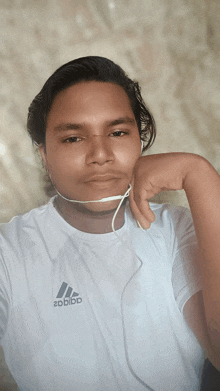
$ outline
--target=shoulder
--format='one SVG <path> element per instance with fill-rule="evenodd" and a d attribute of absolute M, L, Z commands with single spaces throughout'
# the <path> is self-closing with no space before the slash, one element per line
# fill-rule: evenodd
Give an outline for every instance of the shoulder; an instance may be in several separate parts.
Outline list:
<path fill-rule="evenodd" d="M 196 237 L 191 215 L 189 210 L 185 207 L 168 204 L 162 204 L 150 203 L 150 206 L 155 215 L 155 220 L 151 225 L 149 229 L 144 231 L 138 228 L 134 218 L 133 219 L 133 242 L 137 244 L 136 248 L 143 248 L 143 253 L 145 254 L 147 250 L 145 249 L 150 249 L 156 254 L 161 263 L 163 262 L 172 267 L 180 248 L 189 249 L 196 244 Z M 180 259 L 180 262 L 186 262 L 185 258 L 188 256 L 185 252 Z"/>
<path fill-rule="evenodd" d="M 35 208 L 24 214 L 15 216 L 7 223 L 0 224 L 0 247 L 3 252 L 5 250 L 10 251 L 14 251 L 18 253 L 20 247 L 27 242 L 30 237 L 36 235 L 38 230 L 43 230 L 45 223 L 48 219 L 48 204 Z"/>
<path fill-rule="evenodd" d="M 187 224 L 192 223 L 192 216 L 190 210 L 187 208 L 182 206 L 170 204 L 164 203 L 166 204 L 158 204 L 149 202 L 150 206 L 156 217 L 155 222 L 161 224 L 172 223 L 176 225 L 183 224 Z"/>
<path fill-rule="evenodd" d="M 173 245 L 175 242 L 180 244 L 184 241 L 185 242 L 195 240 L 195 233 L 192 216 L 190 210 L 184 207 L 175 205 L 167 204 L 158 204 L 150 203 L 150 206 L 155 215 L 155 221 L 151 225 L 150 230 L 151 234 L 155 235 L 159 232 L 161 232 L 168 242 Z"/>
<path fill-rule="evenodd" d="M 155 221 L 151 225 L 149 229 L 144 232 L 139 228 L 136 232 L 141 231 L 144 234 L 140 236 L 142 237 L 146 235 L 145 234 L 155 240 L 158 238 L 165 240 L 168 247 L 178 246 L 184 243 L 188 243 L 195 242 L 195 232 L 192 217 L 190 210 L 184 207 L 170 204 L 158 204 L 150 202 L 150 207 L 155 215 Z M 127 210 L 129 211 L 129 216 L 133 223 L 133 227 L 137 227 L 136 222 L 129 207 Z"/>
<path fill-rule="evenodd" d="M 50 207 L 50 205 L 53 199 L 51 198 L 49 202 L 46 204 L 32 209 L 28 212 L 24 214 L 19 214 L 13 217 L 9 222 L 0 224 L 0 235 L 4 235 L 9 234 L 15 232 L 19 230 L 23 227 L 34 225 L 36 222 L 45 217 L 46 219 L 46 215 Z"/>

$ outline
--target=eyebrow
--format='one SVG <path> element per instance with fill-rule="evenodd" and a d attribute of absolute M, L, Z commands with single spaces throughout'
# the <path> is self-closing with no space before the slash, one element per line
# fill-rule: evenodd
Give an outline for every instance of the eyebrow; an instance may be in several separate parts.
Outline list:
<path fill-rule="evenodd" d="M 70 130 L 77 130 L 82 129 L 87 125 L 84 123 L 62 123 L 54 127 L 54 131 L 57 132 L 64 132 Z M 117 119 L 110 121 L 106 121 L 105 124 L 106 128 L 122 124 L 128 124 L 135 125 L 136 123 L 135 119 L 125 116 L 127 117 L 121 117 Z"/>

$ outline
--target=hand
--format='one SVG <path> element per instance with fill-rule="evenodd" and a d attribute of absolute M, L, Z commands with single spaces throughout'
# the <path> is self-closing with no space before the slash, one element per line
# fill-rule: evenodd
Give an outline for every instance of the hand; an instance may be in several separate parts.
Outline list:
<path fill-rule="evenodd" d="M 184 188 L 184 182 L 188 174 L 193 168 L 193 163 L 196 155 L 185 153 L 166 153 L 164 154 L 159 154 L 140 157 L 135 165 L 131 182 L 132 188 L 129 195 L 130 207 L 135 218 L 140 224 L 142 228 L 147 229 L 155 219 L 154 214 L 150 208 L 148 200 L 155 195 L 163 191 L 174 190 L 180 190 Z"/>

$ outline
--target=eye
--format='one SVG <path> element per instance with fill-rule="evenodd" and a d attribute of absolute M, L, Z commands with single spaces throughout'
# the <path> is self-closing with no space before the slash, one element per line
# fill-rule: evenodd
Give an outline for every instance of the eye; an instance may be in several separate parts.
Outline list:
<path fill-rule="evenodd" d="M 83 140 L 81 138 L 74 136 L 72 136 L 68 138 L 64 140 L 63 139 L 63 143 L 75 143 L 81 141 L 79 140 Z"/>
<path fill-rule="evenodd" d="M 129 133 L 127 132 L 118 130 L 118 131 L 113 132 L 112 135 L 114 135 L 116 137 L 122 137 L 120 136 L 125 135 Z"/>

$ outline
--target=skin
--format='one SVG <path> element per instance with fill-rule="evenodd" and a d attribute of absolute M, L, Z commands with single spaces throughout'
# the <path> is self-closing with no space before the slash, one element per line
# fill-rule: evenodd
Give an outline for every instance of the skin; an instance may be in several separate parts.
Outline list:
<path fill-rule="evenodd" d="M 140 137 L 134 115 L 128 97 L 123 88 L 116 84 L 91 81 L 76 84 L 59 93 L 55 98 L 48 116 L 46 132 L 46 143 L 39 148 L 43 160 L 53 182 L 58 191 L 67 198 L 77 200 L 98 200 L 104 197 L 119 195 L 124 195 L 132 178 L 134 167 L 140 156 L 141 146 Z M 64 219 L 74 227 L 85 232 L 96 233 L 106 233 L 112 231 L 111 222 L 120 200 L 116 200 L 103 203 L 90 203 L 82 204 L 72 203 L 64 200 L 58 195 L 55 206 Z M 115 219 L 115 229 L 121 228 L 124 223 L 124 213 L 125 205 L 122 205 Z M 102 175 L 111 172 L 114 179 L 106 181 L 90 181 L 91 175 Z M 121 123 L 115 124 L 112 122 L 121 119 Z M 65 124 L 71 124 L 68 128 Z"/>

